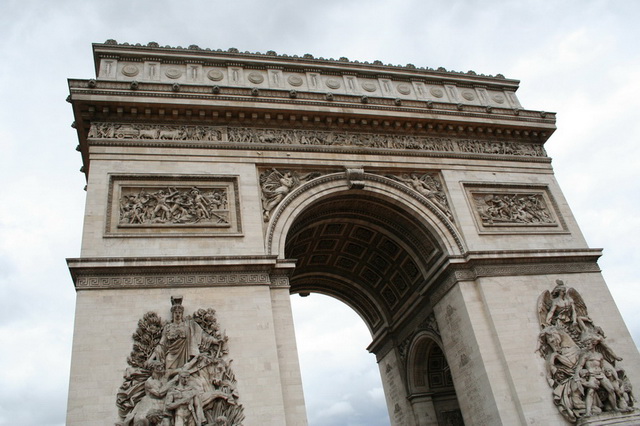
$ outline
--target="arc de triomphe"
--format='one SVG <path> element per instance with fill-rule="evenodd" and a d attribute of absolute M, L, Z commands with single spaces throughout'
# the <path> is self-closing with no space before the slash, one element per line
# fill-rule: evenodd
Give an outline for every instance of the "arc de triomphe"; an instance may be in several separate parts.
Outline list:
<path fill-rule="evenodd" d="M 392 425 L 607 424 L 639 424 L 630 384 L 640 385 L 640 357 L 597 267 L 600 251 L 587 245 L 557 183 L 544 145 L 555 129 L 555 114 L 524 109 L 515 94 L 519 81 L 497 76 L 319 58 L 203 49 L 121 44 L 111 40 L 93 45 L 96 79 L 68 81 L 87 185 L 87 198 L 81 257 L 67 260 L 78 292 L 67 425 L 306 425 L 306 419 L 289 296 L 293 293 L 321 292 L 345 302 L 365 320 L 373 339 L 368 349 L 377 356 Z"/>

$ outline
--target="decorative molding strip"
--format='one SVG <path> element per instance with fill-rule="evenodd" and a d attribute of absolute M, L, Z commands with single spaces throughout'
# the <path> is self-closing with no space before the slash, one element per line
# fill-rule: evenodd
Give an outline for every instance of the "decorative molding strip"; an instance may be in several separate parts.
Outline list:
<path fill-rule="evenodd" d="M 204 273 L 176 274 L 164 273 L 137 275 L 81 275 L 76 278 L 75 284 L 77 290 L 104 289 L 115 288 L 119 289 L 128 288 L 151 288 L 194 287 L 231 286 L 256 285 L 272 285 L 268 272 L 229 273 Z M 287 285 L 279 279 L 276 285 L 281 286 Z"/>
<path fill-rule="evenodd" d="M 472 265 L 460 264 L 453 266 L 452 264 L 445 273 L 445 277 L 433 292 L 430 297 L 432 306 L 438 303 L 447 292 L 456 284 L 461 281 L 472 281 L 481 277 L 502 276 L 545 275 L 554 275 L 578 273 L 590 273 L 601 272 L 600 268 L 595 260 L 591 261 L 586 260 L 576 261 L 559 260 L 555 262 L 533 259 L 528 263 L 499 264 L 491 265 Z"/>
<path fill-rule="evenodd" d="M 289 277 L 285 275 L 271 275 L 271 286 L 274 287 L 287 287 L 287 289 L 290 285 Z"/>
<path fill-rule="evenodd" d="M 324 64 L 333 64 L 343 67 L 350 65 L 374 67 L 384 72 L 395 70 L 405 71 L 415 73 L 419 72 L 440 75 L 468 76 L 488 80 L 495 80 L 502 81 L 502 85 L 518 83 L 513 80 L 506 79 L 501 73 L 495 76 L 480 74 L 473 71 L 462 72 L 450 70 L 440 67 L 436 69 L 427 67 L 417 67 L 412 64 L 401 65 L 385 64 L 378 60 L 370 62 L 350 61 L 344 57 L 338 59 L 318 57 L 308 53 L 301 56 L 297 55 L 278 54 L 274 51 L 270 50 L 264 53 L 258 52 L 241 52 L 235 48 L 230 48 L 226 50 L 218 49 L 202 48 L 196 45 L 191 45 L 185 48 L 180 46 L 174 47 L 168 45 L 162 46 L 155 42 L 150 42 L 145 45 L 138 43 L 119 43 L 115 40 L 109 39 L 102 43 L 94 43 L 94 49 L 106 52 L 100 54 L 100 57 L 112 57 L 107 52 L 119 50 L 136 50 L 162 53 L 176 51 L 183 55 L 190 54 L 205 54 L 223 56 L 231 61 L 241 58 L 252 58 L 264 60 L 285 60 L 294 62 L 307 63 L 311 66 L 316 66 Z M 183 59 L 188 61 L 188 56 Z"/>

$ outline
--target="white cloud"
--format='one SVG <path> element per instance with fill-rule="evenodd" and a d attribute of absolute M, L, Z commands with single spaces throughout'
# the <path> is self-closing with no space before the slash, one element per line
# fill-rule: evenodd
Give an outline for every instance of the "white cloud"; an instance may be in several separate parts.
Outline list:
<path fill-rule="evenodd" d="M 640 56 L 638 52 L 640 2 L 581 1 L 553 2 L 525 1 L 516 2 L 382 1 L 262 2 L 258 1 L 214 2 L 202 0 L 184 2 L 115 0 L 110 2 L 5 0 L 0 3 L 0 24 L 4 30 L 0 46 L 3 102 L 0 106 L 0 184 L 3 206 L 0 210 L 0 347 L 12 349 L 0 351 L 0 425 L 50 425 L 63 424 L 75 295 L 63 257 L 78 257 L 84 200 L 80 156 L 73 149 L 77 143 L 69 104 L 65 103 L 67 77 L 89 78 L 94 75 L 90 44 L 112 38 L 122 41 L 219 48 L 237 47 L 242 50 L 305 54 L 395 63 L 502 74 L 522 80 L 519 96 L 525 108 L 557 111 L 559 129 L 547 144 L 558 179 L 590 245 L 606 249 L 600 265 L 636 342 L 640 342 L 640 289 L 636 265 L 640 264 L 640 218 L 640 143 Z M 301 337 L 299 341 L 305 383 L 311 419 L 325 408 L 337 425 L 373 425 L 386 415 L 375 357 L 364 350 L 371 338 L 357 315 L 337 314 L 321 304 L 296 312 L 296 327 Z"/>

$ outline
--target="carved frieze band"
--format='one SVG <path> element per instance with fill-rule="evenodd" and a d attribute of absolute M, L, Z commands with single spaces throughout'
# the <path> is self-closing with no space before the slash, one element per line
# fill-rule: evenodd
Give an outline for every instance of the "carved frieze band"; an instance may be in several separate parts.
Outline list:
<path fill-rule="evenodd" d="M 474 213 L 478 230 L 482 233 L 513 233 L 566 232 L 566 225 L 559 212 L 558 206 L 546 185 L 516 184 L 495 184 L 489 185 L 478 183 L 464 183 L 468 200 Z"/>
<path fill-rule="evenodd" d="M 164 236 L 178 234 L 182 236 L 208 234 L 238 234 L 241 230 L 237 178 L 233 176 L 199 176 L 113 175 L 110 180 L 106 227 L 106 236 Z"/>
<path fill-rule="evenodd" d="M 259 144 L 263 146 L 306 146 L 371 148 L 431 152 L 466 154 L 485 154 L 507 156 L 548 157 L 544 149 L 540 144 L 511 141 L 491 141 L 479 139 L 469 139 L 399 134 L 365 133 L 294 129 L 279 129 L 215 126 L 165 125 L 154 125 L 139 123 L 105 123 L 97 122 L 92 124 L 88 136 L 95 143 L 105 143 L 111 140 L 150 142 L 154 141 L 163 143 L 176 142 L 183 144 L 197 142 L 205 146 L 220 145 L 232 147 L 228 144 Z"/>
<path fill-rule="evenodd" d="M 203 273 L 181 274 L 170 274 L 120 275 L 100 276 L 96 275 L 78 276 L 75 284 L 77 289 L 138 288 L 188 287 L 229 286 L 256 285 L 267 285 L 285 286 L 289 283 L 279 278 L 273 284 L 268 273 L 252 272 L 250 273 L 231 273 L 209 274 Z"/>

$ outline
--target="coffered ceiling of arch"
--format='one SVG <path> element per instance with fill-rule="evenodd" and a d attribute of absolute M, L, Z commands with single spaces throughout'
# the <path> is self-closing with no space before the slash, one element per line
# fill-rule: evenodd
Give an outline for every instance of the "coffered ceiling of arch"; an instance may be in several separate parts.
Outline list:
<path fill-rule="evenodd" d="M 391 321 L 400 308 L 416 297 L 418 289 L 423 286 L 430 269 L 444 254 L 431 235 L 413 218 L 398 207 L 366 195 L 350 193 L 318 204 L 301 214 L 288 234 L 285 251 L 287 258 L 296 259 L 296 268 L 291 278 L 291 293 L 318 292 L 334 296 L 353 307 L 364 319 L 373 333 L 386 321 Z"/>

